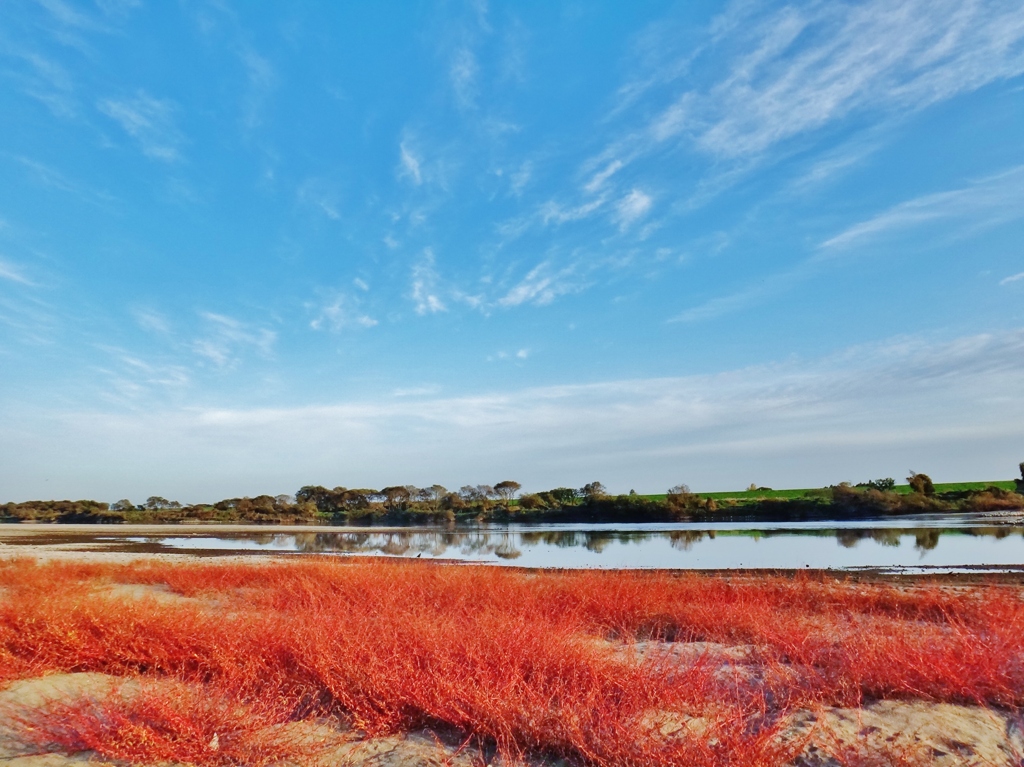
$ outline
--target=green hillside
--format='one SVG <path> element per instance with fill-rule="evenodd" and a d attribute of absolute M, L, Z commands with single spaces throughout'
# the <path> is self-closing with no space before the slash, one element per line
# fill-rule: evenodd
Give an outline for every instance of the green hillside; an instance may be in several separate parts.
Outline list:
<path fill-rule="evenodd" d="M 830 488 L 806 488 L 804 489 L 768 489 L 698 493 L 699 496 L 716 500 L 742 500 L 810 498 L 830 498 Z M 937 494 L 984 490 L 992 486 L 1012 492 L 1015 488 L 1014 480 L 1006 481 L 947 483 L 935 483 L 935 490 Z M 895 485 L 893 492 L 900 494 L 911 494 L 910 485 Z M 643 496 L 652 500 L 665 500 L 667 494 L 652 494 Z"/>

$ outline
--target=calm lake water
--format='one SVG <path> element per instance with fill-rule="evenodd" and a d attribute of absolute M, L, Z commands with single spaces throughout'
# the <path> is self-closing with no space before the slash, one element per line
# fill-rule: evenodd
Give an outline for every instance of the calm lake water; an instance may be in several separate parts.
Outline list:
<path fill-rule="evenodd" d="M 582 524 L 391 528 L 340 528 L 302 532 L 229 532 L 216 530 L 176 533 L 172 527 L 158 533 L 122 534 L 113 531 L 62 533 L 59 527 L 37 535 L 12 537 L 0 529 L 0 542 L 30 549 L 35 545 L 134 552 L 174 551 L 201 554 L 313 553 L 346 556 L 389 556 L 545 568 L 780 569 L 878 569 L 899 572 L 1024 571 L 1024 514 L 982 514 L 932 515 L 838 522 L 588 525 Z"/>

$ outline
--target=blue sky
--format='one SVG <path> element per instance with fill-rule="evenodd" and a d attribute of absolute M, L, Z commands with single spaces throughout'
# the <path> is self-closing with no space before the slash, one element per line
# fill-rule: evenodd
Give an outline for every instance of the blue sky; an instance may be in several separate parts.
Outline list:
<path fill-rule="evenodd" d="M 1009 478 L 1024 454 L 1024 6 L 1019 2 L 709 3 L 290 3 L 12 0 L 0 20 L 0 498 L 173 496 L 184 501 L 293 491 L 301 485 L 465 484 L 516 478 L 530 489 L 600 480 L 614 490 L 659 492 L 680 481 L 705 491 L 758 485 L 803 486 L 927 471 L 940 480 Z"/>

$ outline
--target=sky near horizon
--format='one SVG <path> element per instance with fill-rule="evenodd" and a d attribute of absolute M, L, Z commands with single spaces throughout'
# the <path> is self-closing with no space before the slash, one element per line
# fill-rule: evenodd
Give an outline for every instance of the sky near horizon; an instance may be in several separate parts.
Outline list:
<path fill-rule="evenodd" d="M 515 478 L 529 491 L 601 480 L 613 491 L 661 492 L 680 481 L 705 492 L 759 485 L 803 487 L 928 471 L 937 481 L 1009 479 L 1024 455 L 1024 3 L 979 1 L 526 3 L 438 2 L 252 4 L 201 0 L 10 0 L 0 19 L 0 499 L 166 497 L 188 502 L 295 490 L 302 485 L 477 484 Z"/>

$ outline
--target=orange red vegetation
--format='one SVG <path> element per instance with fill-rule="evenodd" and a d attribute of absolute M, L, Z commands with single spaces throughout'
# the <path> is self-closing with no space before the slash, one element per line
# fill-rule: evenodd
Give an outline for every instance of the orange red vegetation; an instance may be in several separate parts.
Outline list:
<path fill-rule="evenodd" d="M 265 764 L 314 755 L 309 742 L 287 737 L 289 722 L 325 722 L 371 736 L 425 729 L 509 759 L 547 758 L 594 765 L 778 765 L 790 763 L 807 743 L 787 729 L 792 713 L 827 706 L 853 707 L 874 699 L 911 699 L 1017 709 L 1024 704 L 1024 603 L 1017 588 L 900 587 L 801 577 L 735 577 L 625 572 L 534 573 L 499 568 L 435 566 L 407 562 L 307 560 L 285 563 L 100 564 L 0 562 L 0 683 L 57 672 L 97 671 L 140 683 L 138 692 L 56 702 L 23 721 L 24 734 L 40 744 L 136 762 L 183 761 L 198 765 Z M 714 651 L 676 652 L 695 641 L 742 649 L 742 662 L 724 664 Z M 149 585 L 165 590 L 129 600 L 111 584 Z M 845 744 L 833 755 L 844 763 L 866 763 Z"/>

